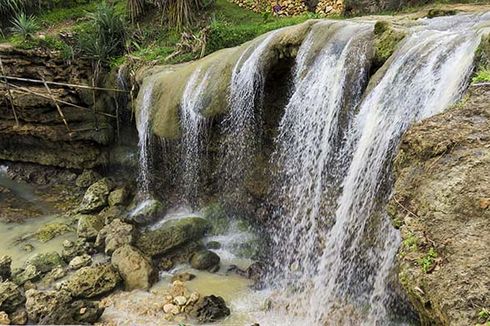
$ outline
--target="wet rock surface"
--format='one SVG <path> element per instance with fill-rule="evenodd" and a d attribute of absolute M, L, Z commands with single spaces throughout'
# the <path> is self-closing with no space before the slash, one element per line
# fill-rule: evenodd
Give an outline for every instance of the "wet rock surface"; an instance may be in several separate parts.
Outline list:
<path fill-rule="evenodd" d="M 218 296 L 211 295 L 203 298 L 199 301 L 197 303 L 193 309 L 192 314 L 198 321 L 202 323 L 213 322 L 230 315 L 230 310 L 227 306 L 223 298 Z"/>
<path fill-rule="evenodd" d="M 126 291 L 130 291 L 136 289 L 141 289 L 148 290 L 157 279 L 158 275 L 150 260 L 146 257 L 137 249 L 129 245 L 124 245 L 113 252 L 111 262 L 117 268 L 124 281 Z"/>
<path fill-rule="evenodd" d="M 117 270 L 110 264 L 106 264 L 97 266 L 84 267 L 72 274 L 61 286 L 62 289 L 67 291 L 72 296 L 75 298 L 93 298 L 113 291 L 121 282 L 121 278 Z"/>
<path fill-rule="evenodd" d="M 155 230 L 147 231 L 139 236 L 135 243 L 136 247 L 146 254 L 152 256 L 162 255 L 193 241 L 201 239 L 210 228 L 209 222 L 204 219 L 197 217 L 189 217 L 186 218 L 165 222 L 162 226 Z"/>
<path fill-rule="evenodd" d="M 490 85 L 472 86 L 461 102 L 448 111 L 418 123 L 409 130 L 404 137 L 394 164 L 396 179 L 394 194 L 388 208 L 395 225 L 400 228 L 403 240 L 398 253 L 399 279 L 425 324 L 472 325 L 482 321 L 478 318 L 478 313 L 490 305 L 490 249 L 490 147 Z"/>
<path fill-rule="evenodd" d="M 122 246 L 132 244 L 136 236 L 136 230 L 134 226 L 123 222 L 119 219 L 114 219 L 111 223 L 107 225 L 98 233 L 95 244 L 97 247 L 102 248 L 106 254 L 110 255 L 117 249 Z"/>

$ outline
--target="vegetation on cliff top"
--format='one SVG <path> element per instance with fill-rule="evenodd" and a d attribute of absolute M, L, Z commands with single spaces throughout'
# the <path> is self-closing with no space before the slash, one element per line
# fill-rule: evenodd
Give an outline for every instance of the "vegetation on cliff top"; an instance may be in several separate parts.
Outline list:
<path fill-rule="evenodd" d="M 292 17 L 273 17 L 267 14 L 258 14 L 241 8 L 227 0 L 203 1 L 194 14 L 195 19 L 185 18 L 181 23 L 176 22 L 175 14 L 167 13 L 167 19 L 163 18 L 164 13 L 160 10 L 147 10 L 146 14 L 138 18 L 130 4 L 135 1 L 118 0 L 105 3 L 105 1 L 70 1 L 64 6 L 50 6 L 40 11 L 32 11 L 36 16 L 33 20 L 26 19 L 27 23 L 37 22 L 36 33 L 31 28 L 28 34 L 36 34 L 31 37 L 26 37 L 25 33 L 10 33 L 10 27 L 2 27 L 3 42 L 8 42 L 23 48 L 44 48 L 61 52 L 66 59 L 83 56 L 110 63 L 119 64 L 128 59 L 147 62 L 152 61 L 159 63 L 179 63 L 195 59 L 220 49 L 241 44 L 271 30 L 303 22 L 314 15 L 307 15 Z M 17 10 L 19 17 L 24 10 Z M 5 17 L 3 10 L 0 14 Z"/>

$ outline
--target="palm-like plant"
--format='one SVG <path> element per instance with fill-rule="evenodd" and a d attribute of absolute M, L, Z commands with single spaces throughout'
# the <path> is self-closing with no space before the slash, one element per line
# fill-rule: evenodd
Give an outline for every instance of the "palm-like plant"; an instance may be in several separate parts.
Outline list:
<path fill-rule="evenodd" d="M 20 13 L 18 16 L 11 21 L 12 26 L 10 29 L 13 33 L 21 36 L 24 40 L 33 37 L 35 32 L 40 28 L 34 16 L 28 16 L 24 13 Z"/>

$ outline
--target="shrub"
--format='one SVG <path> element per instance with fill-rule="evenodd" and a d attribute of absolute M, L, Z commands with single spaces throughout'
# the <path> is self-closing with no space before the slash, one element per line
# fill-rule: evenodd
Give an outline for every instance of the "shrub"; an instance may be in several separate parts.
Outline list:
<path fill-rule="evenodd" d="M 10 29 L 13 33 L 20 36 L 25 40 L 33 37 L 35 32 L 39 29 L 39 25 L 37 23 L 36 19 L 32 16 L 28 16 L 24 13 L 21 13 L 15 18 L 11 21 L 12 26 Z"/>
<path fill-rule="evenodd" d="M 490 69 L 482 69 L 478 71 L 477 72 L 473 78 L 472 81 L 474 84 L 479 83 L 490 82 Z"/>
<path fill-rule="evenodd" d="M 80 36 L 79 43 L 81 51 L 92 58 L 102 61 L 106 61 L 112 57 L 123 54 L 125 49 L 126 35 L 126 24 L 121 14 L 117 13 L 114 6 L 109 5 L 105 1 L 98 5 L 95 13 L 90 13 L 89 17 L 91 21 L 89 25 L 87 25 L 85 30 L 81 31 Z"/>

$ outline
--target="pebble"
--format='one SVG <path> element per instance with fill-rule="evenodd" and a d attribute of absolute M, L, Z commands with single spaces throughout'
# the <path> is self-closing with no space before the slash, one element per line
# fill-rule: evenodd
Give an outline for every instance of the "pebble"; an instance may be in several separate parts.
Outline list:
<path fill-rule="evenodd" d="M 168 314 L 169 313 L 176 315 L 180 313 L 179 307 L 173 304 L 165 304 L 163 308 L 164 312 Z"/>
<path fill-rule="evenodd" d="M 175 297 L 173 301 L 174 303 L 175 304 L 179 306 L 184 306 L 187 302 L 187 301 L 186 297 L 182 296 L 178 296 L 176 297 Z"/>

